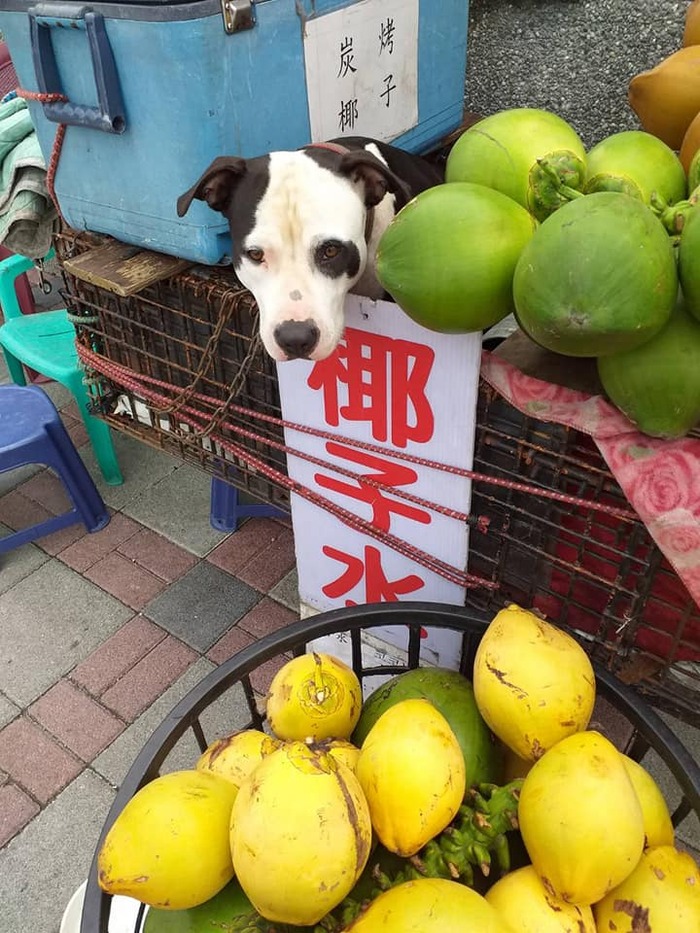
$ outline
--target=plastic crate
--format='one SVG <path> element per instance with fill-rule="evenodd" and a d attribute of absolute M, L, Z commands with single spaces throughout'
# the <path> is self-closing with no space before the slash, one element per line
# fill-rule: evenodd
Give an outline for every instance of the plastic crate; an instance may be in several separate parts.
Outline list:
<path fill-rule="evenodd" d="M 267 636 L 243 650 L 209 674 L 182 699 L 156 729 L 134 761 L 119 790 L 104 825 L 87 882 L 80 933 L 107 933 L 111 899 L 98 888 L 95 856 L 110 826 L 138 789 L 167 769 L 169 755 L 189 756 L 192 764 L 210 741 L 219 736 L 206 734 L 205 719 L 216 703 L 242 712 L 231 721 L 230 730 L 249 728 L 262 729 L 265 723 L 260 701 L 277 667 L 293 654 L 304 653 L 308 641 L 334 633 L 347 632 L 352 654 L 352 665 L 364 685 L 372 686 L 372 678 L 419 666 L 422 627 L 449 628 L 462 634 L 461 672 L 470 673 L 475 652 L 489 617 L 477 610 L 425 603 L 403 603 L 354 607 L 321 614 Z M 594 715 L 594 726 L 603 728 L 620 749 L 638 761 L 651 747 L 662 758 L 672 777 L 675 795 L 673 820 L 676 825 L 692 811 L 700 816 L 700 766 L 655 712 L 645 702 L 602 667 L 596 667 L 599 703 Z M 403 632 L 408 663 L 402 667 L 368 667 L 362 660 L 362 631 L 376 626 L 391 626 Z M 134 924 L 137 933 L 141 920 L 140 915 Z"/>
<path fill-rule="evenodd" d="M 510 600 L 540 610 L 558 624 L 583 633 L 590 653 L 656 703 L 700 726 L 700 611 L 640 521 L 616 519 L 593 509 L 567 506 L 532 493 L 517 492 L 481 481 L 473 483 L 469 572 L 499 583 L 497 591 L 473 590 L 472 597 L 484 610 L 495 610 Z M 222 428 L 221 435 L 238 443 L 265 464 L 286 474 L 285 452 L 282 426 L 263 420 L 262 416 L 282 418 L 275 365 L 255 341 L 256 310 L 252 297 L 228 270 L 198 266 L 125 299 L 65 273 L 67 306 L 78 315 L 92 315 L 92 322 L 77 331 L 108 360 L 129 367 L 136 372 L 216 399 L 205 411 L 211 415 L 240 380 L 235 403 L 250 410 L 250 416 L 230 412 L 231 429 Z M 476 472 L 627 509 L 630 505 L 591 440 L 577 431 L 522 415 L 483 382 L 480 389 L 474 468 Z M 113 401 L 120 394 L 125 408 L 142 418 L 105 411 L 109 425 L 195 464 L 265 503 L 288 509 L 289 491 L 238 458 L 228 459 L 207 441 L 177 429 L 177 414 L 162 417 L 122 384 L 111 383 L 106 390 Z M 101 240 L 66 230 L 57 239 L 58 258 L 79 254 Z M 254 431 L 259 441 L 236 435 L 235 426 Z M 225 328 L 215 337 L 222 314 L 228 315 Z M 488 519 L 488 532 L 479 532 L 481 515 Z"/>
<path fill-rule="evenodd" d="M 54 186 L 62 214 L 72 227 L 110 234 L 129 243 L 215 265 L 231 257 L 230 233 L 225 219 L 197 201 L 184 219 L 177 217 L 176 202 L 217 156 L 234 155 L 249 158 L 343 135 L 378 137 L 413 152 L 425 151 L 458 126 L 463 116 L 469 3 L 464 0 L 338 0 L 242 0 L 229 4 L 216 0 L 106 0 L 84 5 L 67 0 L 4 0 L 0 7 L 0 28 L 8 43 L 23 89 L 64 94 L 67 100 L 28 103 L 47 165 L 55 145 L 57 124 L 66 125 Z M 334 53 L 322 56 L 311 34 L 339 17 L 328 41 Z M 316 109 L 334 117 L 329 126 L 313 127 Z M 306 64 L 326 60 L 321 74 L 307 79 Z M 381 95 L 391 88 L 394 103 L 384 105 Z M 363 114 L 371 109 L 376 117 L 363 125 Z M 352 52 L 343 52 L 345 28 Z M 394 124 L 393 114 L 404 115 Z"/>

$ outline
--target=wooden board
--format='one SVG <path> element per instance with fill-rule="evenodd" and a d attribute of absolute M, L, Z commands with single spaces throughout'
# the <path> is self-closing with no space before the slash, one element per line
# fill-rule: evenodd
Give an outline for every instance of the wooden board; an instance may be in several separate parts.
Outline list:
<path fill-rule="evenodd" d="M 122 297 L 133 295 L 148 286 L 178 273 L 192 265 L 190 261 L 150 251 L 115 240 L 111 240 L 76 257 L 64 260 L 63 265 L 66 271 L 77 278 L 110 291 Z"/>

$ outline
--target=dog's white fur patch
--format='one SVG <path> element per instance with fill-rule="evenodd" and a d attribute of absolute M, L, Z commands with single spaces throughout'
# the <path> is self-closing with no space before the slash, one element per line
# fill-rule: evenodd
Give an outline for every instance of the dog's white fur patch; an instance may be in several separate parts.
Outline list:
<path fill-rule="evenodd" d="M 254 248 L 263 250 L 265 261 L 256 265 L 244 255 L 236 271 L 240 280 L 255 295 L 260 311 L 260 332 L 265 349 L 275 360 L 285 360 L 286 356 L 274 339 L 275 328 L 284 321 L 313 320 L 319 329 L 321 338 L 309 358 L 316 360 L 323 359 L 333 352 L 344 332 L 344 297 L 351 290 L 375 299 L 383 294 L 374 274 L 375 251 L 382 233 L 394 215 L 394 195 L 387 195 L 376 209 L 369 245 L 365 242 L 365 221 L 364 192 L 352 182 L 324 168 L 302 152 L 272 152 L 270 156 L 270 183 L 256 211 L 253 226 L 242 245 L 245 251 Z M 313 263 L 314 249 L 326 240 L 352 241 L 360 253 L 360 266 L 356 276 L 332 278 L 322 273 Z M 368 146 L 373 155 L 384 161 L 376 147 Z"/>

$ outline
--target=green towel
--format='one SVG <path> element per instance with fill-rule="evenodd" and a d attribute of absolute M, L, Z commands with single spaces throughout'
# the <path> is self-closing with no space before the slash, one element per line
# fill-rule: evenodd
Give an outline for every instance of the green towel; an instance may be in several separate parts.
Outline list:
<path fill-rule="evenodd" d="M 15 97 L 0 104 L 0 243 L 13 252 L 34 259 L 42 258 L 48 253 L 58 221 L 57 213 L 47 190 L 45 164 L 26 103 L 23 99 Z"/>

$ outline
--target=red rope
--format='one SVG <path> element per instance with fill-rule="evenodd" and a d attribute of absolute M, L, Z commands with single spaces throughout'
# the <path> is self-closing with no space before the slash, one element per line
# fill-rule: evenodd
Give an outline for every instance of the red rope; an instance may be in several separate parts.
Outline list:
<path fill-rule="evenodd" d="M 58 124 L 53 144 L 52 151 L 47 169 L 46 180 L 46 187 L 59 217 L 63 219 L 55 191 L 55 178 L 66 131 L 66 124 Z M 64 94 L 56 93 L 42 93 L 16 88 L 17 97 L 42 103 L 55 103 L 68 101 Z"/>
<path fill-rule="evenodd" d="M 451 465 L 441 463 L 394 449 L 390 451 L 378 445 L 288 421 L 231 403 L 228 410 L 248 418 L 252 417 L 291 430 L 365 450 L 450 474 L 514 491 L 537 496 L 577 507 L 590 509 L 629 521 L 638 521 L 638 516 L 634 511 L 511 480 L 502 479 Z M 109 360 L 79 344 L 79 352 L 83 361 L 115 382 L 138 394 L 146 395 L 148 384 L 173 392 L 177 391 L 175 387 L 160 379 L 135 372 L 129 368 Z M 193 393 L 191 398 L 212 407 L 218 407 L 218 401 L 200 393 Z M 246 435 L 254 440 L 275 446 L 268 438 L 251 432 Z M 309 455 L 295 451 L 283 445 L 276 445 L 281 449 L 303 458 Z M 244 429 L 227 421 L 226 426 L 243 434 Z M 462 513 L 455 513 L 452 517 L 465 519 Z M 415 497 L 416 504 L 425 504 L 424 500 Z M 321 461 L 321 465 L 337 469 L 332 465 Z"/>

